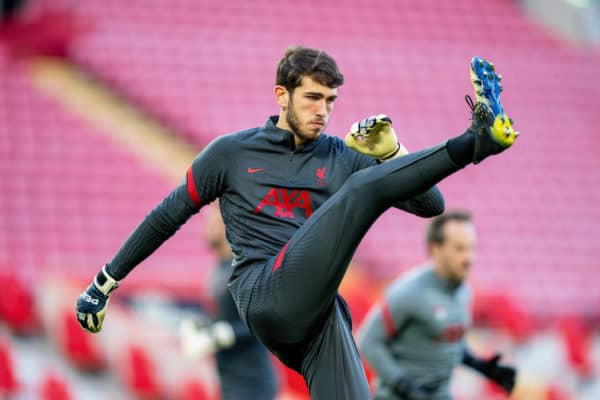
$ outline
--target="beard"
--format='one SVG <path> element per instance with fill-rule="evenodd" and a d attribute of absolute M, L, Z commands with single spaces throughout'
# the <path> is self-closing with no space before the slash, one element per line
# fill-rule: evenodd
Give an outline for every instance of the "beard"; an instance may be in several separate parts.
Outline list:
<path fill-rule="evenodd" d="M 288 106 L 285 115 L 286 121 L 288 125 L 292 131 L 292 133 L 303 141 L 310 141 L 314 140 L 318 137 L 317 133 L 316 135 L 304 132 L 300 127 L 301 123 L 294 109 L 294 104 L 291 97 L 288 102 Z"/>
<path fill-rule="evenodd" d="M 459 265 L 453 264 L 449 261 L 445 262 L 442 261 L 441 268 L 443 275 L 447 278 L 444 278 L 452 284 L 458 286 L 464 282 L 467 277 L 470 270 L 471 262 L 464 262 Z"/>
<path fill-rule="evenodd" d="M 470 270 L 471 263 L 467 262 L 462 264 L 460 267 L 461 269 L 458 271 L 453 273 L 452 275 L 452 279 L 458 284 L 462 283 L 466 278 Z"/>
<path fill-rule="evenodd" d="M 206 238 L 206 241 L 208 246 L 211 250 L 216 251 L 223 245 L 224 239 L 219 237 L 210 237 L 210 236 Z"/>

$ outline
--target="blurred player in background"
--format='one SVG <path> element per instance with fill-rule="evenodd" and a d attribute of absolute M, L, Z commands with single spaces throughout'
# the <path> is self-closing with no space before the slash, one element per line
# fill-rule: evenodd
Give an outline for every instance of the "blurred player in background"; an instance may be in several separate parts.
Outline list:
<path fill-rule="evenodd" d="M 314 399 L 364 400 L 371 396 L 360 357 L 351 333 L 351 318 L 347 307 L 337 290 L 356 248 L 369 228 L 384 211 L 393 206 L 425 218 L 440 214 L 444 208 L 443 197 L 434 184 L 471 163 L 477 164 L 487 157 L 502 152 L 513 144 L 516 134 L 499 101 L 500 86 L 493 65 L 476 57 L 471 64 L 472 81 L 476 92 L 477 104 L 470 102 L 474 120 L 464 133 L 432 148 L 410 154 L 399 143 L 388 117 L 379 115 L 354 124 L 345 141 L 324 133 L 344 78 L 333 58 L 323 51 L 304 47 L 293 47 L 288 49 L 277 65 L 274 93 L 280 114 L 271 116 L 263 126 L 219 137 L 209 144 L 194 160 L 184 180 L 139 225 L 110 262 L 101 269 L 92 283 L 78 299 L 77 317 L 82 327 L 97 333 L 101 328 L 110 294 L 130 271 L 151 254 L 204 205 L 220 197 L 220 207 L 234 256 L 232 275 L 228 284 L 241 317 L 252 332 L 286 365 L 302 374 Z"/>
<path fill-rule="evenodd" d="M 221 389 L 222 400 L 273 400 L 277 393 L 277 376 L 268 351 L 252 334 L 240 318 L 231 294 L 226 285 L 231 273 L 232 253 L 225 236 L 225 228 L 217 206 L 210 206 L 205 227 L 205 238 L 220 260 L 211 277 L 211 294 L 217 308 L 210 319 L 186 320 L 182 322 L 181 331 L 182 349 L 188 357 L 201 357 L 205 355 L 215 353 L 216 362 Z"/>
<path fill-rule="evenodd" d="M 479 359 L 470 352 L 463 339 L 464 334 L 471 324 L 471 292 L 464 282 L 469 272 L 475 256 L 476 233 L 469 213 L 457 211 L 447 213 L 434 218 L 429 225 L 426 238 L 430 259 L 426 264 L 407 273 L 391 284 L 380 303 L 370 314 L 361 328 L 359 338 L 361 351 L 379 377 L 374 398 L 381 400 L 445 400 L 450 399 L 449 384 L 453 369 L 462 362 L 498 384 L 509 394 L 513 389 L 516 373 L 514 368 L 498 364 L 500 353 L 488 359 Z"/>

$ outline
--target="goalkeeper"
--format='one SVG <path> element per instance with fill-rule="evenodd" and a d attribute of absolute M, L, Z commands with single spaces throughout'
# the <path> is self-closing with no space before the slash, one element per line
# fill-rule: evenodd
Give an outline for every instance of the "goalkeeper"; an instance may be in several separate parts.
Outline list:
<path fill-rule="evenodd" d="M 471 292 L 464 282 L 470 270 L 475 254 L 475 230 L 468 213 L 455 211 L 433 218 L 427 231 L 427 243 L 430 259 L 424 266 L 414 269 L 391 284 L 379 305 L 371 311 L 360 331 L 360 347 L 362 353 L 379 376 L 374 400 L 450 400 L 449 383 L 453 368 L 461 362 L 479 372 L 502 387 L 507 393 L 511 393 L 515 382 L 516 371 L 512 367 L 498 364 L 500 354 L 488 359 L 480 359 L 473 355 L 464 342 L 463 337 L 471 322 L 470 308 Z"/>
<path fill-rule="evenodd" d="M 171 236 L 204 205 L 220 197 L 220 208 L 234 257 L 228 285 L 241 317 L 255 336 L 286 365 L 302 374 L 308 386 L 312 399 L 367 399 L 370 395 L 363 367 L 351 331 L 350 315 L 338 289 L 347 267 L 360 241 L 377 218 L 392 206 L 423 217 L 430 217 L 441 213 L 444 208 L 443 197 L 434 184 L 469 165 L 501 152 L 513 144 L 516 134 L 499 101 L 500 84 L 492 65 L 476 57 L 471 64 L 472 81 L 476 91 L 476 105 L 471 101 L 473 121 L 464 133 L 434 147 L 407 155 L 398 142 L 388 117 L 376 116 L 355 124 L 345 141 L 323 133 L 331 115 L 343 78 L 334 59 L 323 51 L 301 47 L 291 47 L 277 65 L 274 95 L 280 113 L 269 118 L 264 126 L 221 136 L 209 144 L 193 161 L 184 180 L 141 222 L 112 259 L 99 271 L 94 280 L 77 302 L 77 317 L 83 328 L 96 333 L 101 329 L 109 296 L 123 278 Z"/>

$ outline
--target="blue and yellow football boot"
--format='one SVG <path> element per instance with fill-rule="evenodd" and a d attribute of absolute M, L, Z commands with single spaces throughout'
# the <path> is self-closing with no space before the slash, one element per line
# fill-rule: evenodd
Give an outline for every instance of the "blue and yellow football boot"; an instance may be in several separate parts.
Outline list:
<path fill-rule="evenodd" d="M 473 163 L 477 164 L 490 155 L 497 154 L 512 146 L 519 133 L 514 131 L 512 119 L 505 114 L 499 98 L 502 91 L 501 76 L 496 73 L 494 65 L 482 58 L 474 56 L 470 65 L 470 75 L 476 98 L 476 104 L 467 94 L 466 99 L 472 111 L 472 123 L 470 130 L 476 134 L 476 142 Z"/>

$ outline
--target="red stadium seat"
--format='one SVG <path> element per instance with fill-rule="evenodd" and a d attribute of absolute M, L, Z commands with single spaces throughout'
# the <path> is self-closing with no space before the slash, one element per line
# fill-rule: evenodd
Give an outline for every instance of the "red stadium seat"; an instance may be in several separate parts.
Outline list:
<path fill-rule="evenodd" d="M 591 357 L 591 353 L 592 327 L 582 318 L 575 316 L 564 316 L 559 319 L 558 324 L 558 331 L 562 338 L 567 353 L 567 357 L 570 365 L 581 377 L 588 377 L 592 376 L 593 368 Z"/>
<path fill-rule="evenodd" d="M 125 374 L 126 372 L 125 382 L 128 389 L 132 392 L 136 399 L 145 400 L 156 400 L 164 398 L 164 389 L 159 381 L 160 377 L 158 376 L 156 367 L 148 352 L 141 347 L 135 346 L 131 346 L 128 350 L 126 356 L 126 364 Z"/>
<path fill-rule="evenodd" d="M 106 360 L 103 353 L 98 347 L 98 342 L 94 340 L 94 336 L 84 331 L 79 325 L 71 310 L 64 310 L 60 315 L 62 322 L 62 326 L 58 338 L 59 344 L 65 355 L 75 366 L 83 370 L 94 371 L 103 369 L 106 365 Z"/>
<path fill-rule="evenodd" d="M 195 400 L 200 399 L 213 400 L 217 400 L 217 397 L 210 394 L 202 383 L 196 380 L 189 380 L 184 382 L 182 386 L 181 393 L 177 399 L 180 400 Z"/>
<path fill-rule="evenodd" d="M 33 295 L 32 290 L 24 285 L 25 284 L 12 273 L 0 271 L 0 286 L 2 289 L 0 292 L 0 319 L 4 321 L 14 332 L 21 334 L 31 333 L 38 329 L 37 318 L 35 314 Z"/>
<path fill-rule="evenodd" d="M 18 392 L 19 386 L 14 368 L 14 363 L 10 348 L 8 343 L 0 337 L 0 398 L 10 398 Z"/>
<path fill-rule="evenodd" d="M 71 391 L 66 381 L 60 377 L 50 372 L 44 379 L 40 386 L 39 391 L 39 400 L 72 400 L 73 398 Z"/>

